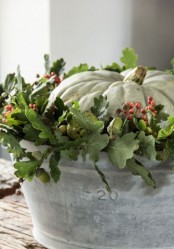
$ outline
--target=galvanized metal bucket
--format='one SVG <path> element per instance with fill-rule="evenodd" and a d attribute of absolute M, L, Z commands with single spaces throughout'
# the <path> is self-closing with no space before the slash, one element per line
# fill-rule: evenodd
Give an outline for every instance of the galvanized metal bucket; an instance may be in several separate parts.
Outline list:
<path fill-rule="evenodd" d="M 62 173 L 60 181 L 56 184 L 52 182 L 44 184 L 35 178 L 33 182 L 24 182 L 23 187 L 24 194 L 30 210 L 34 227 L 33 231 L 35 239 L 45 246 L 50 249 L 117 249 L 126 248 L 133 249 L 148 248 L 152 249 L 159 248 L 174 248 L 174 177 L 173 172 L 169 163 L 153 166 L 154 162 L 150 165 L 146 162 L 157 182 L 157 189 L 152 189 L 145 184 L 140 177 L 132 176 L 130 172 L 126 171 L 121 171 L 111 165 L 103 152 L 98 166 L 103 170 L 112 189 L 112 193 L 108 193 L 96 172 L 90 162 L 83 162 L 81 158 L 76 162 L 61 162 L 60 166 Z M 45 163 L 44 167 L 48 167 Z"/>

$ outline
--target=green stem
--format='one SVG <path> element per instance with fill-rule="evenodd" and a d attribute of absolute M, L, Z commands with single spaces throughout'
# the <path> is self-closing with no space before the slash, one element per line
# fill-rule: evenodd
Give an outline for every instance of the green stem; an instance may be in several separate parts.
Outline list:
<path fill-rule="evenodd" d="M 124 77 L 123 81 L 125 82 L 129 81 L 133 81 L 140 85 L 142 85 L 145 77 L 146 75 L 146 68 L 142 66 L 137 66 L 136 68 L 132 70 Z"/>

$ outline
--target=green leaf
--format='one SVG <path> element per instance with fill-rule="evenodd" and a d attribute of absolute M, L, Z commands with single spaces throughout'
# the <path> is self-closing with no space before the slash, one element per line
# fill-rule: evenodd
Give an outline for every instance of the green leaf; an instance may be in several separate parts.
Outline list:
<path fill-rule="evenodd" d="M 28 106 L 24 97 L 23 93 L 21 92 L 20 91 L 17 95 L 17 98 L 19 106 L 22 108 L 28 107 Z"/>
<path fill-rule="evenodd" d="M 16 79 L 17 77 L 17 82 L 16 86 L 18 91 L 22 91 L 23 89 L 23 81 L 21 76 L 20 67 L 18 64 L 17 70 L 17 74 Z"/>
<path fill-rule="evenodd" d="M 132 158 L 127 161 L 127 168 L 131 171 L 133 175 L 137 175 L 141 176 L 144 181 L 149 185 L 154 188 L 156 187 L 156 185 L 155 181 L 152 176 L 148 169 L 146 168 L 140 163 L 136 160 Z"/>
<path fill-rule="evenodd" d="M 163 149 L 162 153 L 160 153 L 159 157 L 160 157 L 159 159 L 163 161 L 165 161 L 169 158 L 170 158 L 174 159 L 174 137 L 170 138 L 170 140 L 166 141 L 164 147 L 164 151 Z"/>
<path fill-rule="evenodd" d="M 168 120 L 169 125 L 174 125 L 174 116 L 170 116 L 169 115 Z"/>
<path fill-rule="evenodd" d="M 170 136 L 171 136 L 174 131 L 174 123 L 173 125 L 171 124 L 169 125 L 163 129 L 159 130 L 158 135 L 158 139 L 165 139 Z"/>
<path fill-rule="evenodd" d="M 88 136 L 87 137 L 87 145 L 88 149 L 89 157 L 91 161 L 96 162 L 99 160 L 100 156 L 100 152 L 108 145 L 109 141 L 109 136 L 106 134 L 94 133 Z"/>
<path fill-rule="evenodd" d="M 171 61 L 172 69 L 174 74 L 174 57 Z"/>
<path fill-rule="evenodd" d="M 74 67 L 66 74 L 64 74 L 64 78 L 67 78 L 75 74 L 87 71 L 89 70 L 89 68 L 87 64 L 80 64 L 79 66 L 75 67 Z"/>
<path fill-rule="evenodd" d="M 72 120 L 80 126 L 80 127 L 92 132 L 98 131 L 102 132 L 104 125 L 103 121 L 99 121 L 96 116 L 89 112 L 82 112 L 74 108 L 70 108 L 71 113 L 72 111 L 73 116 Z"/>
<path fill-rule="evenodd" d="M 15 73 L 11 74 L 8 74 L 5 80 L 4 86 L 4 90 L 8 93 L 10 93 L 14 88 L 16 83 L 15 82 Z"/>
<path fill-rule="evenodd" d="M 29 141 L 32 141 L 37 143 L 38 139 L 40 142 L 41 138 L 39 138 L 39 135 L 40 131 L 33 128 L 32 124 L 29 123 L 25 125 L 23 129 L 24 136 L 24 140 L 25 139 Z M 42 140 L 44 144 L 44 142 L 46 140 Z"/>
<path fill-rule="evenodd" d="M 22 158 L 25 154 L 24 150 L 21 147 L 17 138 L 15 138 L 15 136 L 9 133 L 7 133 L 0 131 L 0 143 L 4 145 L 4 146 L 8 148 L 7 149 L 9 153 L 13 153 L 16 159 L 17 158 Z"/>
<path fill-rule="evenodd" d="M 69 141 L 66 139 L 65 143 L 61 145 L 63 146 L 59 147 L 60 150 L 67 150 L 72 148 L 79 149 L 80 151 L 81 145 L 84 145 L 85 144 L 87 139 L 85 138 L 77 138 L 77 139 L 73 141 Z M 64 136 L 61 137 L 64 138 Z M 65 138 L 67 138 L 66 136 Z M 60 142 L 62 142 L 61 140 Z"/>
<path fill-rule="evenodd" d="M 72 100 L 72 107 L 78 110 L 80 109 L 80 106 L 78 101 L 74 100 L 73 102 Z"/>
<path fill-rule="evenodd" d="M 46 74 L 50 72 L 50 64 L 49 55 L 47 54 L 44 55 L 45 65 L 45 72 Z"/>
<path fill-rule="evenodd" d="M 49 127 L 44 124 L 37 113 L 32 109 L 31 108 L 27 108 L 25 111 L 26 116 L 27 118 L 31 123 L 33 127 L 34 128 L 42 132 L 39 135 L 40 138 L 47 139 L 49 140 L 51 144 L 55 145 L 57 141 L 56 140 L 53 133 L 52 132 Z"/>
<path fill-rule="evenodd" d="M 100 170 L 96 164 L 95 163 L 95 168 L 97 172 L 100 176 L 102 180 L 106 187 L 106 190 L 109 192 L 111 192 L 111 189 L 107 181 L 105 176 L 101 170 Z"/>
<path fill-rule="evenodd" d="M 63 58 L 59 58 L 61 59 L 57 60 L 54 62 L 53 63 L 50 69 L 50 73 L 53 72 L 57 74 L 58 75 L 62 74 L 62 73 L 64 70 L 65 62 Z"/>
<path fill-rule="evenodd" d="M 164 109 L 164 105 L 159 104 L 154 107 L 155 109 L 158 113 L 162 111 Z"/>
<path fill-rule="evenodd" d="M 91 107 L 91 112 L 96 116 L 101 119 L 102 118 L 107 114 L 107 110 L 109 103 L 107 100 L 107 96 L 103 97 L 105 96 L 100 95 L 99 97 L 95 97 L 94 100 L 94 105 L 95 106 Z"/>
<path fill-rule="evenodd" d="M 122 70 L 122 69 L 119 64 L 118 64 L 114 62 L 114 63 L 111 64 L 113 65 L 108 65 L 103 68 L 103 70 L 112 71 L 120 73 Z"/>
<path fill-rule="evenodd" d="M 55 151 L 54 151 L 50 158 L 49 162 L 50 174 L 52 178 L 55 181 L 53 182 L 58 182 L 60 178 L 61 172 L 58 166 L 58 165 L 60 158 L 60 153 Z"/>
<path fill-rule="evenodd" d="M 15 109 L 11 112 L 11 113 L 6 116 L 6 121 L 7 125 L 14 127 L 12 126 L 18 126 L 24 124 L 28 123 L 27 122 L 27 118 L 26 118 L 24 110 L 17 108 Z"/>
<path fill-rule="evenodd" d="M 67 109 L 67 106 L 64 105 L 64 103 L 61 98 L 57 97 L 53 104 L 48 108 L 47 107 L 43 115 L 44 117 L 44 118 L 48 119 L 48 123 L 54 122 L 52 123 L 54 123 L 58 120 L 60 119 L 60 121 L 64 121 Z"/>
<path fill-rule="evenodd" d="M 113 119 L 110 123 L 107 129 L 110 136 L 111 138 L 112 136 L 113 135 L 120 135 L 122 131 L 122 127 L 123 123 L 122 119 L 119 117 L 117 117 Z"/>
<path fill-rule="evenodd" d="M 12 127 L 7 125 L 3 123 L 0 123 L 0 131 L 3 131 L 7 133 L 7 132 L 11 132 L 16 133 L 17 136 L 17 131 L 13 128 Z"/>
<path fill-rule="evenodd" d="M 65 111 L 67 110 L 67 106 L 65 106 L 63 100 L 61 98 L 57 97 L 54 103 L 54 104 L 56 108 L 54 111 L 55 112 L 56 118 L 60 117 L 64 112 Z"/>
<path fill-rule="evenodd" d="M 73 148 L 69 148 L 69 149 L 62 150 L 61 153 L 61 158 L 71 161 L 77 161 L 78 159 L 79 151 L 78 150 Z"/>
<path fill-rule="evenodd" d="M 128 69 L 133 68 L 137 66 L 137 61 L 138 57 L 137 54 L 135 54 L 134 50 L 131 48 L 125 48 L 122 52 L 123 56 L 120 59 L 121 61 L 124 65 L 125 69 Z"/>
<path fill-rule="evenodd" d="M 30 181 L 32 180 L 36 172 L 37 168 L 39 168 L 40 167 L 42 162 L 41 161 L 33 160 L 34 161 L 29 160 L 31 161 L 23 161 L 17 162 L 14 164 L 14 168 L 18 170 L 15 171 L 15 175 L 20 178 L 25 178 L 29 180 Z"/>
<path fill-rule="evenodd" d="M 139 146 L 139 151 L 141 156 L 145 156 L 150 160 L 155 160 L 156 158 L 156 153 L 155 142 L 155 138 L 151 135 L 146 136 L 145 133 L 146 132 L 141 131 L 138 137 L 139 141 L 140 139 Z"/>
<path fill-rule="evenodd" d="M 110 160 L 113 165 L 117 165 L 121 169 L 125 167 L 126 165 L 127 160 L 132 158 L 134 153 L 139 147 L 139 140 L 135 139 L 136 134 L 132 133 L 127 133 L 129 134 L 126 134 L 120 138 L 117 138 L 109 144 L 108 149 L 108 155 Z"/>

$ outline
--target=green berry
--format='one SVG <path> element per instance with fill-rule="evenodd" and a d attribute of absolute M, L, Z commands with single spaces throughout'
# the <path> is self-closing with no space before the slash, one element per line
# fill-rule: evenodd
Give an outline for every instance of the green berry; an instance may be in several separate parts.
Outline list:
<path fill-rule="evenodd" d="M 66 135 L 67 133 L 67 125 L 61 125 L 60 124 L 59 129 L 62 134 L 62 135 Z"/>
<path fill-rule="evenodd" d="M 36 173 L 36 176 L 44 183 L 48 183 L 50 181 L 50 177 L 48 173 L 42 168 L 39 168 Z"/>
<path fill-rule="evenodd" d="M 138 126 L 139 129 L 144 131 L 145 129 L 146 131 L 147 126 L 144 120 L 142 118 L 140 121 L 139 119 Z"/>

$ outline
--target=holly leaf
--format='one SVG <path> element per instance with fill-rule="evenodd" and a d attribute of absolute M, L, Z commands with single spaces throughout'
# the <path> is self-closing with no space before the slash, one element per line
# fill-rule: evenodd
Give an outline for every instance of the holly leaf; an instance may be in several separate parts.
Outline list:
<path fill-rule="evenodd" d="M 52 178 L 55 181 L 53 182 L 58 182 L 60 178 L 61 172 L 58 166 L 58 165 L 60 158 L 60 153 L 56 151 L 54 151 L 51 156 L 49 162 L 50 174 Z"/>
<path fill-rule="evenodd" d="M 119 137 L 117 138 L 109 144 L 108 149 L 108 155 L 110 160 L 113 165 L 117 165 L 118 167 L 122 169 L 125 168 L 127 160 L 132 158 L 134 153 L 139 147 L 139 140 L 137 139 L 135 139 L 136 134 L 132 133 L 128 133 L 126 134 L 120 138 Z"/>
<path fill-rule="evenodd" d="M 26 108 L 25 113 L 27 118 L 31 123 L 34 129 L 35 128 L 37 130 L 41 131 L 41 134 L 40 132 L 39 137 L 43 139 L 47 139 L 49 140 L 51 144 L 55 145 L 57 141 L 56 140 L 50 128 L 43 123 L 41 119 L 40 119 L 38 114 L 32 109 L 30 108 Z"/>
<path fill-rule="evenodd" d="M 139 141 L 140 141 L 139 144 L 139 151 L 141 156 L 145 156 L 150 160 L 155 160 L 156 158 L 155 140 L 155 138 L 151 135 L 146 136 L 145 133 L 146 132 L 141 131 L 138 137 Z"/>
<path fill-rule="evenodd" d="M 25 178 L 30 181 L 32 180 L 36 172 L 37 168 L 41 167 L 42 161 L 35 160 L 31 160 L 29 161 L 24 161 L 16 162 L 14 165 L 14 167 L 16 170 L 14 174 L 18 177 L 21 178 Z"/>
<path fill-rule="evenodd" d="M 0 140 L 1 144 L 3 144 L 6 148 L 7 146 L 7 151 L 14 154 L 15 158 L 20 158 L 24 157 L 25 153 L 23 149 L 21 147 L 17 138 L 15 138 L 15 136 L 9 133 L 4 132 L 0 131 Z"/>
<path fill-rule="evenodd" d="M 102 118 L 106 115 L 107 111 L 107 110 L 109 103 L 107 100 L 107 96 L 104 96 L 100 95 L 99 97 L 95 97 L 94 100 L 94 105 L 95 106 L 91 107 L 91 112 L 96 116 L 101 119 Z"/>
<path fill-rule="evenodd" d="M 122 52 L 123 56 L 120 59 L 121 61 L 124 65 L 124 69 L 129 69 L 133 68 L 137 66 L 137 61 L 138 57 L 136 53 L 135 54 L 134 49 L 130 48 L 125 48 Z"/>
<path fill-rule="evenodd" d="M 100 156 L 100 151 L 101 151 L 107 146 L 109 142 L 109 138 L 107 134 L 93 133 L 95 134 L 92 134 L 88 136 L 87 137 L 87 145 L 88 149 L 89 157 L 91 161 L 96 162 L 99 160 Z"/>
<path fill-rule="evenodd" d="M 156 184 L 155 181 L 152 176 L 148 169 L 146 168 L 139 162 L 133 158 L 127 161 L 127 168 L 130 170 L 133 175 L 137 175 L 141 176 L 144 181 L 149 185 L 154 188 L 156 188 Z"/>
<path fill-rule="evenodd" d="M 95 165 L 95 169 L 101 178 L 106 187 L 106 190 L 109 192 L 111 192 L 111 189 L 107 181 L 105 176 L 101 170 L 100 170 L 96 164 Z"/>

